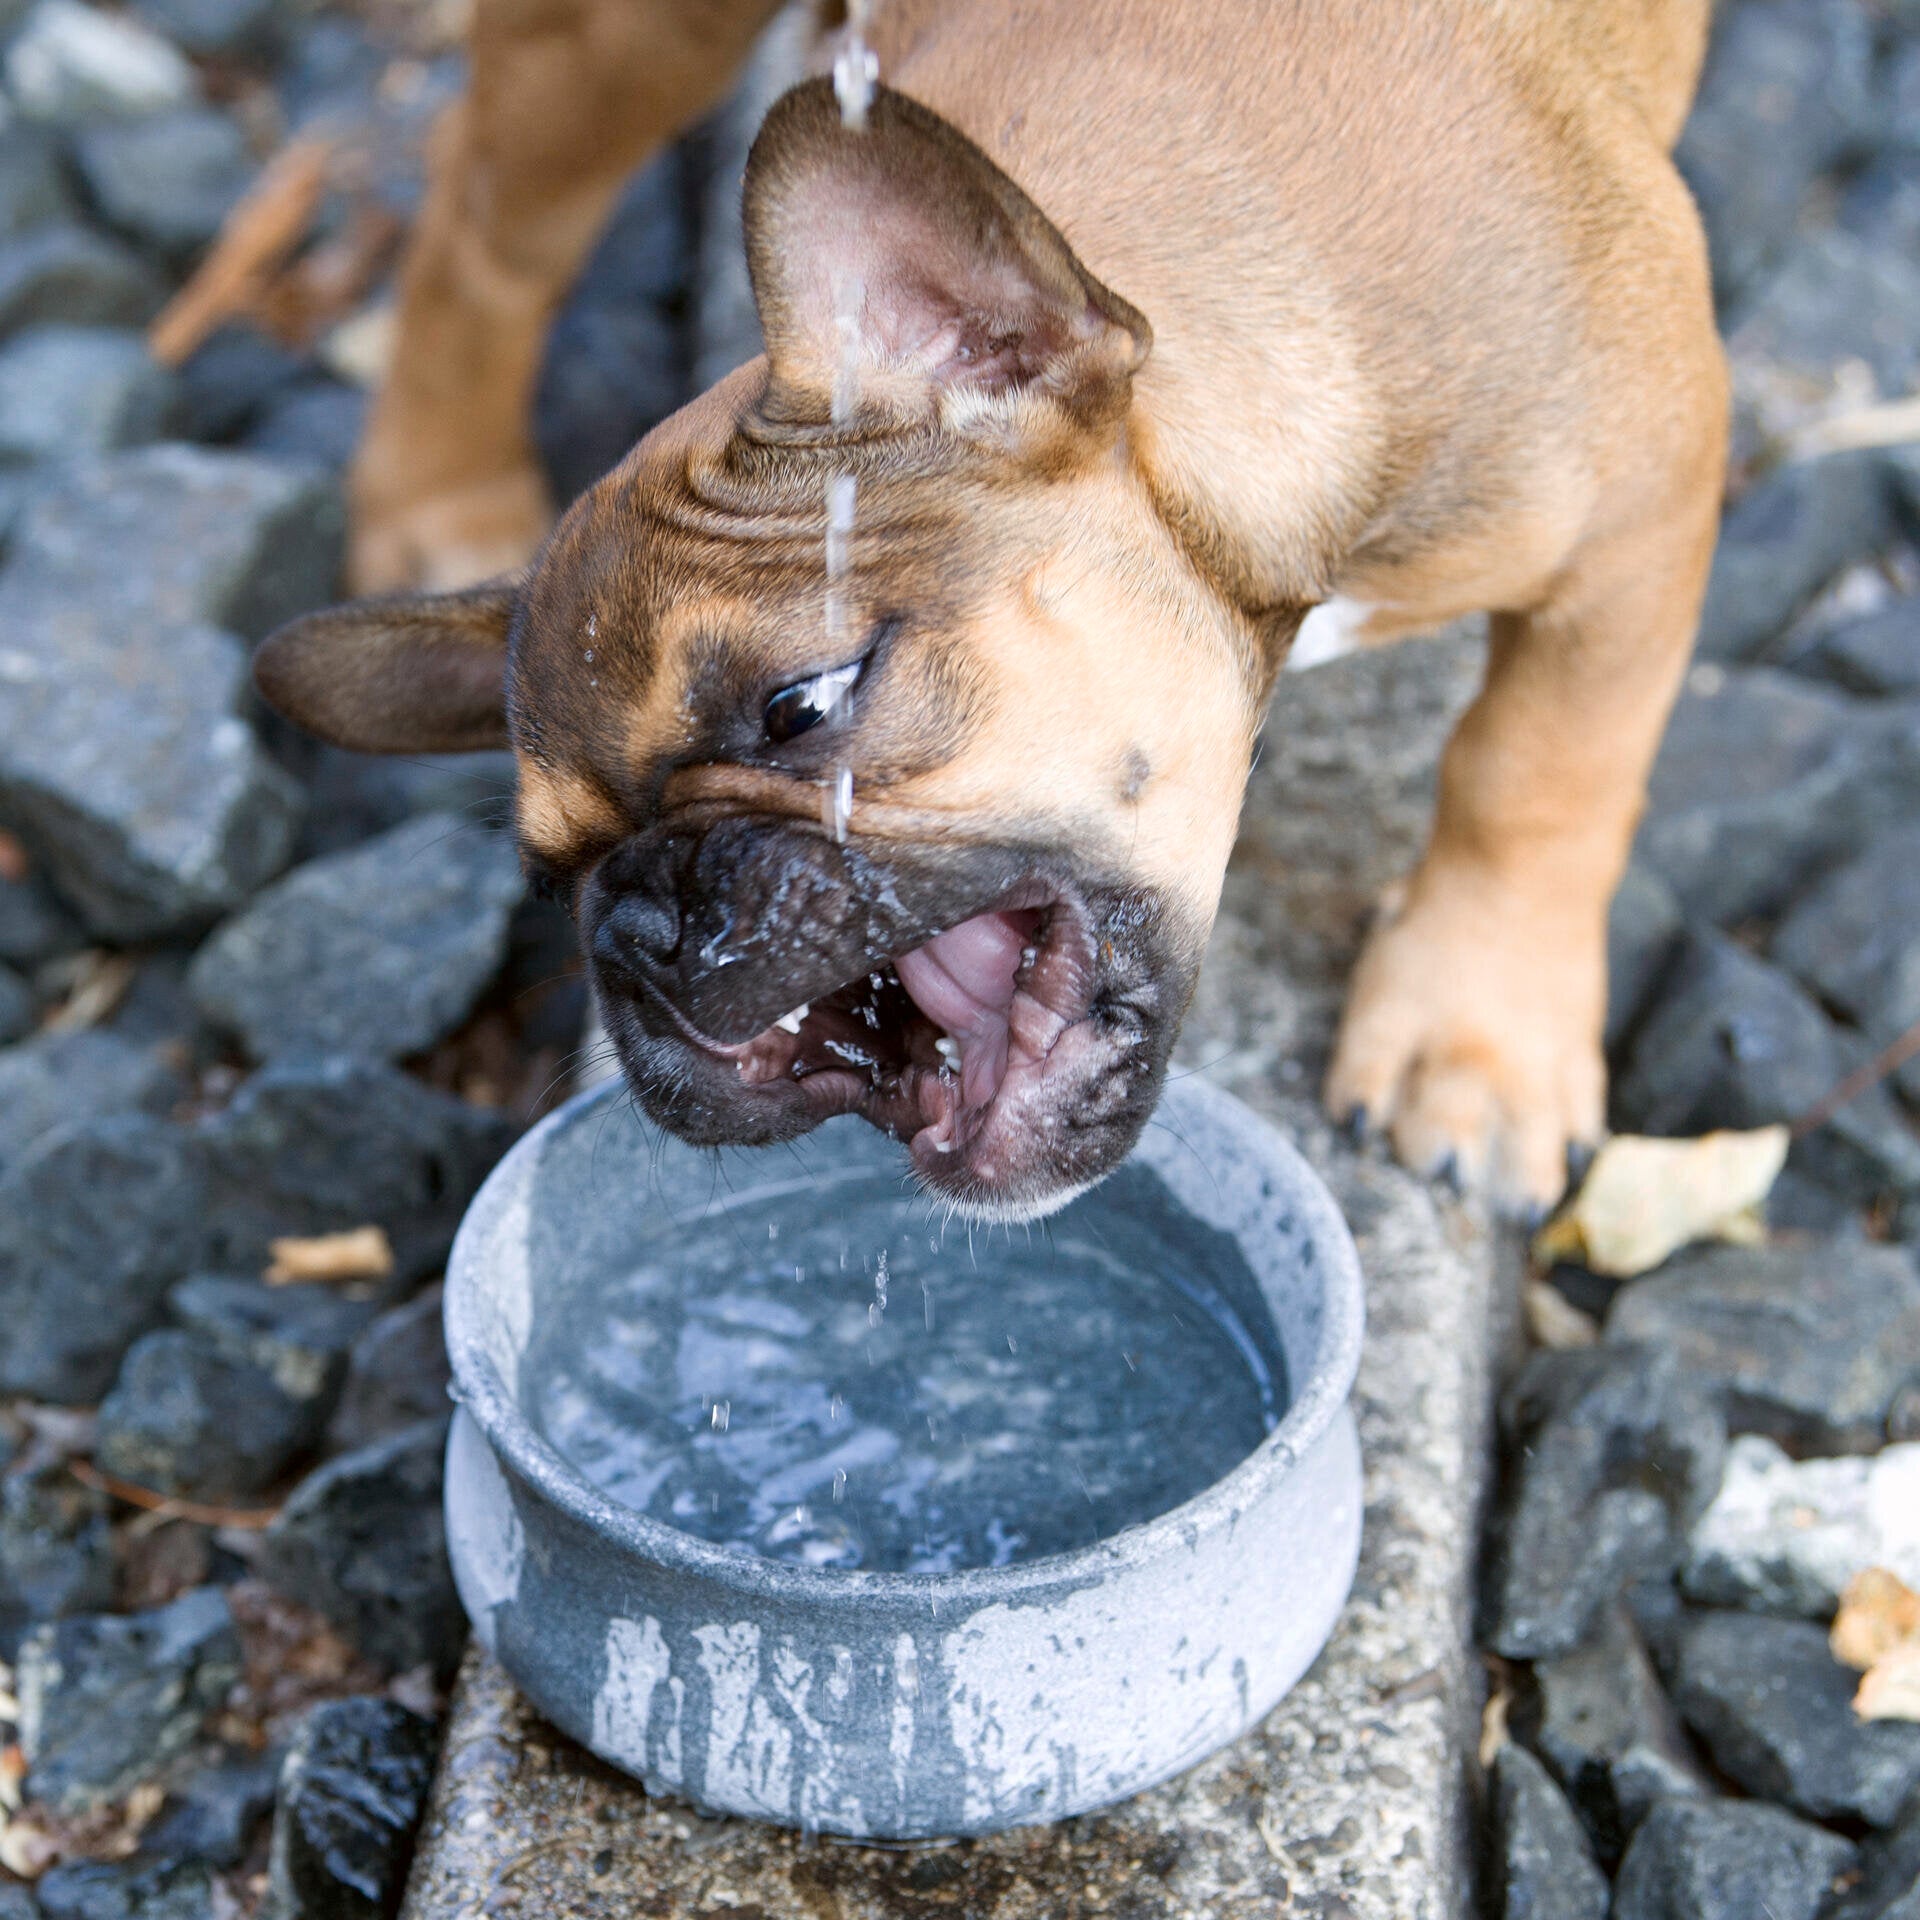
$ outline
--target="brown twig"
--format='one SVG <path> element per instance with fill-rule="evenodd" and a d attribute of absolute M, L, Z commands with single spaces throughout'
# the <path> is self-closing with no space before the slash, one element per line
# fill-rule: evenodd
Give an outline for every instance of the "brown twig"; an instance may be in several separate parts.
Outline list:
<path fill-rule="evenodd" d="M 228 215 L 215 242 L 194 273 L 153 322 L 147 339 L 154 358 L 165 366 L 179 366 L 225 321 L 249 310 L 310 229 L 328 184 L 333 142 L 311 136 L 289 143 L 264 169 L 256 183 Z"/>
<path fill-rule="evenodd" d="M 1831 1119 L 1842 1107 L 1897 1070 L 1920 1052 L 1920 1021 L 1916 1023 L 1874 1056 L 1845 1076 L 1824 1096 L 1792 1123 L 1791 1132 L 1795 1139 L 1803 1138 Z"/>
<path fill-rule="evenodd" d="M 68 1462 L 70 1472 L 85 1486 L 147 1511 L 208 1526 L 262 1531 L 278 1516 L 279 1508 L 238 1509 L 203 1503 L 164 1494 L 99 1470 L 91 1462 L 75 1459 Z"/>

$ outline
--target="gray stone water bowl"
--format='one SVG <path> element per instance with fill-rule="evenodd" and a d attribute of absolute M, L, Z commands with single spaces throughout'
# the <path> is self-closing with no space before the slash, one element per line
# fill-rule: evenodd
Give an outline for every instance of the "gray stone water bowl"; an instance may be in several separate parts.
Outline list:
<path fill-rule="evenodd" d="M 544 1394 L 572 1367 L 606 1369 L 609 1351 L 653 1332 L 595 1322 L 616 1276 L 672 1247 L 716 1249 L 744 1218 L 818 1219 L 846 1218 L 856 1201 L 893 1208 L 932 1247 L 943 1226 L 903 1185 L 900 1149 L 857 1119 L 835 1120 L 792 1148 L 713 1153 L 683 1147 L 640 1119 L 617 1087 L 581 1096 L 528 1134 L 499 1166 L 470 1209 L 452 1255 L 445 1310 L 457 1401 L 446 1480 L 448 1538 L 458 1587 L 479 1637 L 549 1719 L 616 1767 L 703 1808 L 857 1838 L 933 1838 L 1055 1820 L 1119 1800 L 1186 1769 L 1259 1722 L 1304 1672 L 1329 1636 L 1356 1569 L 1362 1502 L 1359 1444 L 1347 1402 L 1361 1348 L 1363 1284 L 1351 1238 L 1325 1187 L 1290 1144 L 1235 1100 L 1190 1078 L 1173 1085 L 1139 1149 L 1117 1173 L 1033 1233 L 1035 1247 L 1142 1246 L 1188 1290 L 1200 1274 L 1253 1346 L 1273 1355 L 1287 1382 L 1286 1410 L 1242 1458 L 1177 1506 L 1088 1542 L 1011 1563 L 920 1573 L 797 1563 L 700 1537 L 607 1496 L 539 1427 Z M 965 1286 L 993 1287 L 991 1260 Z"/>

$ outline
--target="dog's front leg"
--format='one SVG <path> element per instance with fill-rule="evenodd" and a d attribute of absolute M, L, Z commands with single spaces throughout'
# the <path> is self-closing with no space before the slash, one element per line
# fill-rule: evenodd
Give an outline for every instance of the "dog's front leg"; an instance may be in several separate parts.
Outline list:
<path fill-rule="evenodd" d="M 463 584 L 523 565 L 545 535 L 552 511 L 530 438 L 531 401 L 549 321 L 599 233 L 626 178 L 649 153 L 718 99 L 775 3 L 766 0 L 477 0 L 470 39 L 471 86 L 434 129 L 426 200 L 402 271 L 395 357 L 351 475 L 353 580 L 357 591 Z"/>
<path fill-rule="evenodd" d="M 1336 1117 L 1387 1130 L 1401 1159 L 1425 1174 L 1451 1170 L 1468 1186 L 1487 1186 L 1505 1210 L 1536 1213 L 1562 1191 L 1569 1147 L 1597 1140 L 1603 1128 L 1606 913 L 1639 816 L 1648 771 L 1688 657 L 1712 550 L 1718 506 L 1719 442 L 1715 439 L 1670 517 L 1588 543 L 1559 576 L 1549 601 L 1530 613 L 1495 617 L 1487 682 L 1444 753 L 1434 836 L 1398 910 L 1375 931 L 1360 961 L 1329 1077 L 1327 1099 Z"/>

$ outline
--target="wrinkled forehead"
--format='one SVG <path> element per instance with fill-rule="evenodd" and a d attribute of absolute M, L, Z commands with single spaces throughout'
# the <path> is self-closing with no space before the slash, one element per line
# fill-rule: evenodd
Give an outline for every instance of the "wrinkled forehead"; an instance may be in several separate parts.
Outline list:
<path fill-rule="evenodd" d="M 645 740 L 640 716 L 651 713 L 663 728 L 681 710 L 744 696 L 782 669 L 804 674 L 862 650 L 865 635 L 881 620 L 904 622 L 921 634 L 957 634 L 1040 543 L 1031 507 L 1017 512 L 1013 493 L 930 438 L 782 446 L 737 433 L 717 455 L 679 441 L 649 442 L 575 504 L 560 524 L 523 596 L 508 679 L 516 746 L 537 763 L 553 765 L 615 747 L 628 759 Z M 828 530 L 833 497 L 850 521 L 836 620 L 828 619 Z"/>

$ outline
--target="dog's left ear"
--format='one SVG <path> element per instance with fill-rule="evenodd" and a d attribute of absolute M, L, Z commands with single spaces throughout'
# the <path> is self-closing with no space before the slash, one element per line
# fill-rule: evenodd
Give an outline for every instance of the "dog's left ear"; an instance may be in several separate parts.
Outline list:
<path fill-rule="evenodd" d="M 300 617 L 271 634 L 254 655 L 255 684 L 272 707 L 328 742 L 367 753 L 474 752 L 508 745 L 504 682 L 517 590 L 511 583 L 493 582 L 462 592 L 434 595 L 399 595 L 357 602 Z"/>
<path fill-rule="evenodd" d="M 1124 405 L 1131 375 L 1145 359 L 1153 337 L 1144 316 L 1085 269 L 1059 231 L 988 156 L 945 120 L 892 89 L 877 87 L 864 131 L 844 127 L 830 81 L 804 82 L 775 103 L 752 149 L 744 184 L 744 223 L 750 269 L 772 376 L 762 410 L 770 419 L 815 422 L 827 420 L 838 383 L 853 371 L 862 413 L 881 408 L 904 417 L 978 418 L 967 402 L 1025 393 L 1053 400 L 1076 416 L 1105 418 Z"/>

